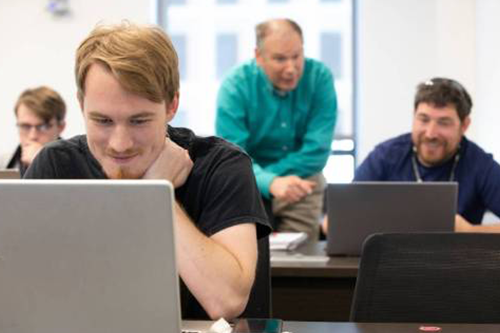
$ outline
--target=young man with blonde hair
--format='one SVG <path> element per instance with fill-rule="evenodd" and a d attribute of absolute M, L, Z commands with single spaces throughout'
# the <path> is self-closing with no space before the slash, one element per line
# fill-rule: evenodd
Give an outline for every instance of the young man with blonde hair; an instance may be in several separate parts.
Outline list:
<path fill-rule="evenodd" d="M 48 143 L 58 139 L 65 127 L 65 122 L 66 106 L 64 101 L 58 93 L 49 87 L 42 86 L 35 88 L 25 90 L 19 97 L 14 108 L 16 117 L 20 143 L 13 155 L 9 157 L 4 157 L 5 162 L 0 162 L 0 168 L 15 169 L 19 169 L 21 175 L 23 175 L 39 151 Z"/>
<path fill-rule="evenodd" d="M 176 247 L 179 272 L 182 282 L 182 318 L 233 318 L 241 314 L 246 306 L 255 275 L 257 256 L 257 237 L 268 235 L 269 229 L 252 173 L 250 158 L 237 148 L 218 138 L 199 138 L 189 130 L 167 126 L 176 113 L 179 100 L 179 76 L 177 55 L 168 36 L 158 27 L 122 23 L 118 25 L 96 27 L 77 50 L 75 71 L 79 100 L 86 126 L 87 135 L 59 141 L 43 150 L 27 172 L 26 178 L 127 179 L 166 179 L 174 184 L 176 197 L 175 210 Z"/>

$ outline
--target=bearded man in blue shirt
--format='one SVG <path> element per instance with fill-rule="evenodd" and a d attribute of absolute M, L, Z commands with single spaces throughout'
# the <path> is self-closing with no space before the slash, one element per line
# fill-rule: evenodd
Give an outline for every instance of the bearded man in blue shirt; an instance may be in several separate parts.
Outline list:
<path fill-rule="evenodd" d="M 311 238 L 316 239 L 319 233 L 319 221 L 322 210 L 325 181 L 322 171 L 330 154 L 337 112 L 337 102 L 332 73 L 325 65 L 318 61 L 304 57 L 302 31 L 297 23 L 288 19 L 277 19 L 260 23 L 256 28 L 256 40 L 255 59 L 247 62 L 232 70 L 221 85 L 217 101 L 216 134 L 244 148 L 252 158 L 254 171 L 259 189 L 268 208 L 268 213 L 279 231 L 306 231 Z"/>
<path fill-rule="evenodd" d="M 487 153 L 476 144 L 465 137 L 465 133 L 471 123 L 470 114 L 473 105 L 471 97 L 464 87 L 456 81 L 445 78 L 434 78 L 418 85 L 414 103 L 414 111 L 412 132 L 391 139 L 377 145 L 356 171 L 354 181 L 455 181 L 459 183 L 457 213 L 455 220 L 455 230 L 463 232 L 500 232 L 500 225 L 481 225 L 484 213 L 488 210 L 500 217 L 500 165 L 494 160 L 492 155 Z"/>

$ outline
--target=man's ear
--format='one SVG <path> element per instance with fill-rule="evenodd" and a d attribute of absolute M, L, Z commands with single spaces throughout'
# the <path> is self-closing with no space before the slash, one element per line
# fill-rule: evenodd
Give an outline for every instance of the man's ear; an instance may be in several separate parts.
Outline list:
<path fill-rule="evenodd" d="M 166 114 L 167 122 L 170 122 L 174 117 L 177 111 L 179 104 L 179 92 L 177 92 L 170 103 L 166 105 Z"/>
<path fill-rule="evenodd" d="M 262 50 L 258 47 L 256 47 L 254 51 L 255 55 L 255 57 L 256 61 L 259 66 L 262 66 L 263 60 Z"/>
<path fill-rule="evenodd" d="M 64 130 L 66 126 L 66 122 L 63 120 L 57 123 L 58 131 L 58 136 L 60 136 L 60 135 Z"/>
<path fill-rule="evenodd" d="M 462 135 L 466 132 L 471 123 L 471 119 L 470 116 L 467 116 L 462 122 L 461 127 Z"/>
<path fill-rule="evenodd" d="M 84 108 L 84 104 L 83 100 L 84 98 L 82 93 L 81 92 L 77 92 L 77 99 L 82 112 L 83 112 Z"/>

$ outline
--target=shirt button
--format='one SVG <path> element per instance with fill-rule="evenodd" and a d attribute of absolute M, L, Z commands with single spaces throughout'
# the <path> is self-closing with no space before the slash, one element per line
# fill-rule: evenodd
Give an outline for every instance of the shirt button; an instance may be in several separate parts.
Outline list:
<path fill-rule="evenodd" d="M 282 147 L 283 151 L 287 151 L 288 149 L 288 145 L 287 147 L 286 145 Z"/>
<path fill-rule="evenodd" d="M 281 122 L 281 127 L 284 128 L 288 127 L 287 126 L 287 125 L 284 121 L 282 124 Z"/>

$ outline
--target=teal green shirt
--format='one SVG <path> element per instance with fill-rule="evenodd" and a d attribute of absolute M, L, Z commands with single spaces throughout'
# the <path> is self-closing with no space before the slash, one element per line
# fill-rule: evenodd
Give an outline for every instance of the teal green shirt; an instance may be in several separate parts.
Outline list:
<path fill-rule="evenodd" d="M 264 197 L 270 198 L 269 188 L 273 179 L 278 176 L 294 175 L 304 178 L 320 172 L 324 168 L 330 153 L 337 113 L 337 102 L 332 73 L 325 65 L 318 61 L 306 58 L 303 75 L 295 89 L 287 93 L 283 93 L 276 90 L 263 71 L 254 60 L 249 61 L 231 71 L 220 87 L 217 100 L 216 134 L 242 147 L 252 158 L 254 171 L 259 189 Z"/>

